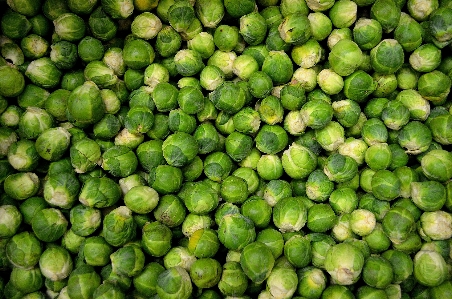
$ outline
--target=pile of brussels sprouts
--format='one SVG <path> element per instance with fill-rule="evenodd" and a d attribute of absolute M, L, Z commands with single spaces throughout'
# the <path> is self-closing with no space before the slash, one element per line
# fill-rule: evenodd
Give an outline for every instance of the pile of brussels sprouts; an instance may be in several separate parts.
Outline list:
<path fill-rule="evenodd" d="M 311 299 L 441 299 L 452 298 L 452 25 L 452 0 L 0 0 L 0 298 L 117 299 L 129 298 L 178 299 L 250 298 L 266 299 L 302 298 Z"/>

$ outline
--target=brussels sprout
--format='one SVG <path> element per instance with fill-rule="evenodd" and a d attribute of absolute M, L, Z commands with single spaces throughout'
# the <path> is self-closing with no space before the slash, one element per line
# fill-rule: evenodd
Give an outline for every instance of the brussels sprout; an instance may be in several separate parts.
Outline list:
<path fill-rule="evenodd" d="M 73 267 L 73 262 L 69 252 L 62 247 L 58 246 L 52 246 L 43 251 L 43 252 L 39 259 L 39 268 L 43 276 L 48 279 L 52 281 L 56 281 L 64 279 L 68 277 L 72 271 Z"/>
<path fill-rule="evenodd" d="M 190 277 L 195 285 L 200 288 L 209 288 L 214 286 L 218 283 L 221 278 L 222 268 L 221 264 L 216 260 L 212 258 L 200 258 L 193 263 L 189 271 Z"/>
<path fill-rule="evenodd" d="M 142 272 L 137 275 L 133 277 L 133 285 L 139 294 L 151 296 L 157 294 L 156 288 L 157 282 L 157 278 L 165 269 L 163 266 L 156 262 L 150 262 L 144 266 Z"/>
<path fill-rule="evenodd" d="M 144 251 L 152 256 L 159 257 L 163 256 L 170 250 L 171 246 L 171 241 L 172 233 L 170 229 L 165 225 L 157 221 L 152 222 L 148 222 L 143 226 L 142 233 L 141 244 Z"/>
<path fill-rule="evenodd" d="M 306 223 L 308 219 L 308 211 L 299 197 L 287 197 L 283 198 L 276 203 L 273 208 L 273 222 L 275 225 L 282 233 L 298 231 L 303 228 Z"/>
<path fill-rule="evenodd" d="M 24 38 L 28 34 L 31 29 L 31 24 L 25 15 L 24 15 L 12 10 L 8 10 L 1 18 L 2 32 L 6 37 L 13 39 L 17 39 Z"/>
<path fill-rule="evenodd" d="M 370 118 L 364 122 L 362 129 L 362 137 L 365 142 L 369 145 L 371 145 L 377 143 L 387 142 L 388 136 L 388 131 L 382 120 L 381 120 L 377 118 Z"/>
<path fill-rule="evenodd" d="M 108 243 L 113 246 L 121 246 L 132 240 L 135 236 L 136 223 L 134 221 L 131 210 L 125 206 L 120 206 L 113 210 L 106 215 L 103 220 L 102 226 L 102 230 L 101 234 Z"/>
<path fill-rule="evenodd" d="M 287 54 L 283 51 L 270 51 L 268 55 L 264 60 L 262 67 L 262 71 L 269 75 L 273 81 L 274 84 L 283 84 L 288 82 L 292 78 L 293 72 L 293 66 L 292 62 Z"/>
<path fill-rule="evenodd" d="M 351 26 L 356 21 L 357 17 L 357 5 L 354 1 L 342 0 L 334 3 L 329 12 L 329 15 L 333 25 L 337 28 L 346 28 Z"/>
<path fill-rule="evenodd" d="M 345 142 L 345 136 L 344 129 L 339 123 L 334 121 L 331 121 L 323 127 L 315 130 L 315 138 L 322 148 L 328 151 L 332 151 L 337 150 L 339 146 Z"/>
<path fill-rule="evenodd" d="M 328 60 L 332 69 L 338 74 L 342 76 L 347 76 L 353 73 L 358 67 L 361 63 L 362 56 L 362 52 L 358 45 L 354 42 L 348 39 L 344 39 L 339 41 L 331 48 L 331 52 L 329 53 Z"/>
<path fill-rule="evenodd" d="M 434 38 L 440 42 L 447 42 L 451 40 L 451 34 L 452 28 L 449 17 L 452 15 L 452 10 L 448 7 L 441 7 L 437 9 L 432 9 L 432 12 L 429 17 L 429 24 L 430 30 Z"/>
<path fill-rule="evenodd" d="M 256 283 L 263 282 L 270 274 L 274 264 L 274 259 L 272 254 L 270 250 L 267 246 L 262 243 L 258 242 L 252 242 L 245 247 L 242 251 L 240 258 L 240 264 L 246 276 L 252 281 Z M 259 261 L 259 265 L 255 264 L 258 259 Z"/>
<path fill-rule="evenodd" d="M 364 257 L 361 251 L 356 247 L 350 244 L 346 243 L 341 243 L 331 247 L 328 251 L 325 262 L 325 267 L 327 271 L 331 276 L 332 280 L 339 285 L 349 285 L 355 283 L 359 278 L 364 265 Z"/>
<path fill-rule="evenodd" d="M 308 17 L 311 29 L 311 34 L 312 38 L 318 41 L 321 41 L 326 39 L 331 32 L 332 30 L 332 22 L 324 13 L 320 12 L 313 12 L 308 14 Z"/>
<path fill-rule="evenodd" d="M 75 268 L 71 273 L 69 277 L 67 288 L 67 293 L 69 297 L 89 298 L 92 297 L 96 289 L 101 283 L 101 279 L 100 275 L 96 272 L 92 266 L 85 264 Z"/>
<path fill-rule="evenodd" d="M 440 285 L 447 277 L 447 266 L 442 256 L 438 253 L 434 251 L 426 251 L 422 250 L 417 252 L 413 259 L 414 265 L 414 276 L 419 283 L 426 286 L 432 287 Z"/>
<path fill-rule="evenodd" d="M 298 283 L 298 279 L 297 274 L 294 269 L 285 269 L 281 267 L 275 267 L 271 272 L 267 279 L 266 286 L 266 290 L 273 296 L 282 296 L 282 298 L 289 298 L 296 292 Z"/>
<path fill-rule="evenodd" d="M 59 239 L 67 231 L 68 222 L 66 218 L 60 210 L 55 208 L 46 208 L 36 212 L 36 213 L 32 220 L 31 226 L 37 238 L 45 242 L 53 242 Z"/>
<path fill-rule="evenodd" d="M 253 242 L 256 236 L 255 228 L 253 222 L 249 219 L 242 215 L 238 213 L 234 214 L 230 214 L 223 216 L 219 224 L 218 237 L 221 243 L 227 248 L 231 250 L 241 250 L 249 244 Z"/>
<path fill-rule="evenodd" d="M 380 23 L 384 32 L 389 33 L 393 31 L 399 23 L 401 13 L 401 9 L 397 5 L 395 1 L 391 0 L 376 0 L 371 7 L 371 17 L 376 20 Z"/>
<path fill-rule="evenodd" d="M 35 173 L 31 172 L 18 172 L 20 173 L 15 173 L 8 175 L 5 179 L 3 183 L 3 188 L 5 193 L 12 198 L 18 200 L 23 200 L 33 196 L 37 193 L 40 185 L 40 179 Z"/>
<path fill-rule="evenodd" d="M 144 262 L 145 256 L 140 247 L 132 243 L 122 247 L 117 250 L 110 255 L 112 266 L 112 271 L 127 276 L 132 277 L 140 273 L 144 266 Z"/>
<path fill-rule="evenodd" d="M 293 13 L 285 16 L 281 23 L 279 24 L 278 29 L 280 36 L 284 42 L 297 45 L 301 45 L 308 41 L 311 36 L 311 28 L 309 20 L 307 15 L 299 13 Z"/>
<path fill-rule="evenodd" d="M 177 71 L 180 75 L 187 76 L 192 76 L 200 72 L 205 66 L 203 62 L 200 54 L 196 51 L 188 49 L 184 49 L 178 51 L 174 57 L 174 61 Z"/>
<path fill-rule="evenodd" d="M 382 221 L 383 229 L 387 235 L 393 243 L 400 243 L 408 239 L 409 234 L 413 232 L 414 226 L 414 218 L 410 211 L 403 207 L 393 207 L 387 212 Z"/>
<path fill-rule="evenodd" d="M 323 69 L 318 73 L 317 78 L 317 82 L 319 86 L 325 93 L 329 95 L 333 95 L 337 94 L 343 90 L 344 84 L 343 78 L 331 69 Z"/>
<path fill-rule="evenodd" d="M 248 280 L 239 263 L 231 261 L 232 262 L 227 262 L 223 264 L 220 281 L 218 283 L 218 287 L 220 291 L 223 295 L 230 296 L 240 296 L 244 294 L 248 286 Z"/>
<path fill-rule="evenodd" d="M 410 55 L 409 60 L 411 67 L 415 70 L 419 72 L 430 72 L 434 70 L 438 67 L 441 62 L 441 51 L 433 44 L 429 43 L 422 45 L 414 50 Z"/>
<path fill-rule="evenodd" d="M 284 198 L 292 196 L 292 190 L 290 185 L 287 181 L 279 179 L 280 180 L 272 180 L 267 183 L 264 187 L 263 193 L 263 197 L 271 207 L 275 206 L 277 202 Z"/>
<path fill-rule="evenodd" d="M 451 81 L 449 77 L 443 73 L 435 69 L 434 71 L 426 73 L 420 76 L 418 82 L 418 90 L 419 94 L 427 100 L 431 102 L 436 105 L 442 104 L 446 99 L 450 91 L 451 85 Z"/>
<path fill-rule="evenodd" d="M 435 211 L 441 209 L 444 204 L 446 200 L 446 188 L 440 183 L 436 181 L 430 181 L 426 180 L 421 182 L 412 182 L 410 186 L 412 200 L 421 210 L 426 211 Z"/>
<path fill-rule="evenodd" d="M 188 299 L 192 292 L 193 288 L 189 273 L 184 269 L 180 267 L 176 266 L 168 269 L 159 274 L 157 279 L 157 283 L 156 287 L 157 295 L 162 298 L 175 298 Z"/>
<path fill-rule="evenodd" d="M 404 59 L 404 53 L 402 47 L 397 40 L 393 39 L 384 39 L 376 46 L 370 51 L 371 64 L 373 69 L 377 72 L 384 74 L 393 74 L 403 65 Z"/>
<path fill-rule="evenodd" d="M 329 156 L 326 161 L 323 170 L 330 180 L 334 181 L 339 183 L 347 181 L 353 178 L 358 172 L 358 166 L 356 162 L 353 158 L 336 153 Z"/>

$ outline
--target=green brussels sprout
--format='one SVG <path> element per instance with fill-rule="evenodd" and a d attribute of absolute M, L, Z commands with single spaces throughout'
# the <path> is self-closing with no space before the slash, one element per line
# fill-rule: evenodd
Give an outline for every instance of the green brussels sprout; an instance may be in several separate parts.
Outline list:
<path fill-rule="evenodd" d="M 313 232 L 322 233 L 320 232 L 325 232 L 332 228 L 335 224 L 337 220 L 337 217 L 329 204 L 320 203 L 310 207 L 308 210 L 307 219 L 307 227 Z"/>
<path fill-rule="evenodd" d="M 144 214 L 149 213 L 157 206 L 159 198 L 158 194 L 155 190 L 150 187 L 146 186 L 135 186 L 128 191 L 124 197 L 124 201 L 125 205 L 135 213 Z"/>
<path fill-rule="evenodd" d="M 331 121 L 323 127 L 315 130 L 315 137 L 320 146 L 324 149 L 328 151 L 332 151 L 337 150 L 339 146 L 345 142 L 345 134 L 344 129 L 339 123 L 334 121 Z"/>
<path fill-rule="evenodd" d="M 361 63 L 362 55 L 362 51 L 356 43 L 351 40 L 346 39 L 342 39 L 335 44 L 331 49 L 331 52 L 329 53 L 328 60 L 333 71 L 342 76 L 347 76 L 352 74 L 358 67 Z"/>
<path fill-rule="evenodd" d="M 196 51 L 188 49 L 182 49 L 177 52 L 174 57 L 174 62 L 178 73 L 183 76 L 192 76 L 200 72 L 205 66 L 203 62 L 200 54 Z"/>
<path fill-rule="evenodd" d="M 322 270 L 312 266 L 307 267 L 296 271 L 298 278 L 297 293 L 302 296 L 308 297 L 313 297 L 320 296 L 327 287 L 327 279 L 325 275 Z"/>
<path fill-rule="evenodd" d="M 198 182 L 186 182 L 179 191 L 178 196 L 183 201 L 189 212 L 200 214 L 206 214 L 212 211 L 218 206 L 219 200 L 218 193 L 213 189 L 206 183 L 202 181 Z"/>
<path fill-rule="evenodd" d="M 444 103 L 450 91 L 451 85 L 451 81 L 449 77 L 443 73 L 435 69 L 434 71 L 426 73 L 420 76 L 418 82 L 418 90 L 419 94 L 427 100 L 431 102 L 436 105 L 440 105 Z"/>
<path fill-rule="evenodd" d="M 440 149 L 436 149 L 427 152 L 421 159 L 421 165 L 423 173 L 428 179 L 436 180 L 441 182 L 445 182 L 451 177 L 449 163 L 450 159 L 449 158 L 450 153 L 444 150 Z"/>
<path fill-rule="evenodd" d="M 66 231 L 68 226 L 68 222 L 66 218 L 62 212 L 58 209 L 54 208 L 46 208 L 36 212 L 36 213 L 32 220 L 31 226 L 34 233 L 39 240 L 46 242 L 53 242 L 61 238 Z"/>
<path fill-rule="evenodd" d="M 371 145 L 377 143 L 382 143 L 387 142 L 388 138 L 388 132 L 387 128 L 384 124 L 383 121 L 377 118 L 370 118 L 364 122 L 362 129 L 362 137 L 365 142 L 369 145 Z"/>
<path fill-rule="evenodd" d="M 60 82 L 61 77 L 62 73 L 54 63 L 49 57 L 42 57 L 32 61 L 27 67 L 25 71 L 25 75 L 35 84 L 41 87 L 46 88 L 53 88 L 57 86 Z"/>
<path fill-rule="evenodd" d="M 325 265 L 326 271 L 330 274 L 332 279 L 336 284 L 341 285 L 349 285 L 355 283 L 359 278 L 365 263 L 363 253 L 356 247 L 350 244 L 346 243 L 341 243 L 333 246 L 329 249 L 326 256 Z"/>
<path fill-rule="evenodd" d="M 218 252 L 220 245 L 219 239 L 217 233 L 211 229 L 208 228 L 204 229 L 200 229 L 196 231 L 189 237 L 189 241 L 187 247 L 190 253 L 191 253 L 197 258 L 210 258 L 214 256 Z"/>
<path fill-rule="evenodd" d="M 451 36 L 452 28 L 449 17 L 452 15 L 452 10 L 448 7 L 441 7 L 437 9 L 433 9 L 429 17 L 429 27 L 434 39 L 440 42 L 448 42 L 451 40 Z"/>
<path fill-rule="evenodd" d="M 263 42 L 266 36 L 267 30 L 267 25 L 264 18 L 260 13 L 256 12 L 251 12 L 251 13 L 244 15 L 240 17 L 240 27 L 239 32 L 247 44 L 252 45 L 257 45 Z"/>
<path fill-rule="evenodd" d="M 277 125 L 272 125 L 264 124 L 258 132 L 255 139 L 256 146 L 262 153 L 271 154 L 275 154 L 283 150 L 286 146 L 288 142 L 288 136 L 285 130 L 281 126 Z"/>
<path fill-rule="evenodd" d="M 323 297 L 327 298 L 332 297 L 332 298 L 335 296 L 339 298 L 345 298 L 349 299 L 354 298 L 354 295 L 350 289 L 345 286 L 341 285 L 331 285 L 327 286 L 322 294 Z"/>
<path fill-rule="evenodd" d="M 377 0 L 372 4 L 370 12 L 372 19 L 376 20 L 380 23 L 382 28 L 385 33 L 390 33 L 396 28 L 399 23 L 400 18 L 401 14 L 401 8 L 397 5 L 395 1 L 391 0 Z"/>
<path fill-rule="evenodd" d="M 131 0 L 102 0 L 101 2 L 103 10 L 108 14 L 114 19 L 125 19 L 130 16 L 133 12 L 134 8 L 133 1 Z"/>
<path fill-rule="evenodd" d="M 284 109 L 281 103 L 280 99 L 273 95 L 269 95 L 260 101 L 258 105 L 257 110 L 259 114 L 262 121 L 269 125 L 274 125 L 282 122 L 284 115 Z"/>
<path fill-rule="evenodd" d="M 420 95 L 416 90 L 411 89 L 407 89 L 399 92 L 396 98 L 396 100 L 402 103 L 406 107 L 407 107 L 410 113 L 410 120 L 418 120 L 422 121 L 426 120 L 430 112 L 430 106 L 429 102 Z"/>
<path fill-rule="evenodd" d="M 102 225 L 102 229 L 101 234 L 108 243 L 113 246 L 122 246 L 127 243 L 135 237 L 135 233 L 136 225 L 132 216 L 132 211 L 128 207 L 124 206 L 119 206 L 111 211 L 104 217 Z"/>
<path fill-rule="evenodd" d="M 353 29 L 353 36 L 354 40 L 362 50 L 370 50 L 374 47 L 381 41 L 383 32 L 382 25 L 376 20 L 362 17 L 357 20 Z"/>
<path fill-rule="evenodd" d="M 8 175 L 5 179 L 3 183 L 3 187 L 5 194 L 16 200 L 23 200 L 33 196 L 37 193 L 40 186 L 40 179 L 35 173 L 31 172 L 18 172 L 20 173 L 15 173 Z"/>
<path fill-rule="evenodd" d="M 396 73 L 399 68 L 403 65 L 404 59 L 404 53 L 402 47 L 397 40 L 393 39 L 384 39 L 370 51 L 371 64 L 373 69 L 377 72 L 383 74 L 392 74 Z"/>
<path fill-rule="evenodd" d="M 196 258 L 186 247 L 180 246 L 175 246 L 177 247 L 172 247 L 165 255 L 163 258 L 163 265 L 164 265 L 166 269 L 168 269 L 172 267 L 179 266 L 183 268 L 188 271 L 189 271 L 191 266 L 196 259 Z"/>
<path fill-rule="evenodd" d="M 415 255 L 413 260 L 414 266 L 414 271 L 413 273 L 416 280 L 423 285 L 430 287 L 434 287 L 440 285 L 447 277 L 447 267 L 446 263 L 444 259 L 438 252 L 433 251 L 419 250 Z"/>
<path fill-rule="evenodd" d="M 383 74 L 375 73 L 374 72 L 373 77 L 376 82 L 376 88 L 374 92 L 371 94 L 377 97 L 391 97 L 391 96 L 395 91 L 397 87 L 397 79 L 396 74 Z M 370 56 L 368 56 L 369 58 L 369 62 L 370 60 Z"/>
<path fill-rule="evenodd" d="M 241 205 L 241 214 L 248 218 L 252 220 L 256 228 L 263 228 L 267 227 L 271 220 L 272 211 L 271 207 L 263 198 L 257 197 L 251 197 Z"/>
<path fill-rule="evenodd" d="M 6 37 L 13 39 L 20 39 L 25 37 L 30 31 L 32 26 L 26 16 L 17 12 L 12 10 L 8 10 L 1 18 L 2 32 Z"/>
<path fill-rule="evenodd" d="M 244 247 L 240 256 L 240 264 L 245 274 L 249 279 L 255 283 L 260 283 L 267 279 L 270 274 L 272 269 L 275 262 L 271 251 L 267 246 L 260 242 L 253 242 Z M 257 260 L 260 263 L 256 263 Z"/>
<path fill-rule="evenodd" d="M 450 221 L 451 216 L 450 213 L 443 211 L 439 210 L 437 211 L 425 212 L 421 214 L 420 221 L 422 232 L 424 234 L 429 238 L 433 240 L 445 240 L 449 239 L 452 232 L 451 227 L 447 224 L 451 222 Z"/>
<path fill-rule="evenodd" d="M 382 223 L 383 229 L 389 238 L 393 243 L 400 243 L 407 240 L 407 239 L 414 229 L 415 220 L 411 212 L 405 208 L 400 206 L 397 206 L 390 209 L 383 218 Z"/>
<path fill-rule="evenodd" d="M 172 233 L 170 229 L 166 225 L 156 221 L 153 222 L 147 222 L 143 227 L 142 231 L 141 244 L 144 251 L 152 256 L 159 257 L 163 256 L 169 251 L 171 247 L 171 243 Z"/>
<path fill-rule="evenodd" d="M 283 174 L 283 168 L 281 160 L 278 155 L 272 154 L 265 154 L 263 155 L 262 155 L 257 163 L 256 168 L 257 172 L 261 178 L 265 179 L 266 180 L 275 180 L 280 178 Z"/>
<path fill-rule="evenodd" d="M 74 13 L 69 12 L 60 15 L 53 21 L 55 28 L 55 32 L 60 39 L 72 42 L 81 40 L 85 35 L 86 30 L 86 26 L 84 20 L 79 16 Z"/>
<path fill-rule="evenodd" d="M 285 242 L 283 252 L 284 252 L 284 256 L 289 262 L 293 266 L 297 268 L 303 268 L 309 265 L 313 256 L 313 253 L 311 247 L 311 242 L 307 236 L 303 236 L 296 234 L 291 237 Z"/>
<path fill-rule="evenodd" d="M 271 77 L 274 84 L 283 84 L 289 82 L 293 75 L 293 64 L 288 54 L 283 51 L 270 51 L 268 55 L 264 60 L 261 70 Z"/>
<path fill-rule="evenodd" d="M 90 36 L 86 36 L 78 43 L 77 50 L 78 55 L 84 62 L 89 63 L 95 61 L 99 64 L 99 68 L 104 65 L 99 63 L 104 55 L 104 48 L 102 44 L 101 40 Z M 85 78 L 87 74 L 85 69 Z"/>
<path fill-rule="evenodd" d="M 71 231 L 80 236 L 88 236 L 95 232 L 99 228 L 101 224 L 101 213 L 98 209 L 91 207 L 84 206 L 79 204 L 73 207 L 70 211 L 70 218 L 69 220 L 71 224 Z"/>
<path fill-rule="evenodd" d="M 95 271 L 94 267 L 86 264 L 83 264 L 73 270 L 70 275 L 67 286 L 67 293 L 68 297 L 87 298 L 91 298 L 99 285 L 101 285 L 101 278 L 99 274 Z"/>
<path fill-rule="evenodd" d="M 43 276 L 47 279 L 54 281 L 63 280 L 69 276 L 73 269 L 73 262 L 69 252 L 64 248 L 60 246 L 56 245 L 47 248 L 42 254 L 39 259 L 39 268 Z"/>
<path fill-rule="evenodd" d="M 276 203 L 273 208 L 273 223 L 282 233 L 298 231 L 305 226 L 308 219 L 308 210 L 302 201 L 299 197 L 287 197 L 283 198 Z"/>
<path fill-rule="evenodd" d="M 377 143 L 368 147 L 368 149 L 366 150 L 364 159 L 368 167 L 375 171 L 389 168 L 392 161 L 392 151 L 387 143 Z"/>
<path fill-rule="evenodd" d="M 325 93 L 329 95 L 333 95 L 337 94 L 343 90 L 344 84 L 343 78 L 337 74 L 337 73 L 330 69 L 323 69 L 318 73 L 317 78 L 317 82 L 319 86 Z"/>
<path fill-rule="evenodd" d="M 357 18 L 357 10 L 358 6 L 355 2 L 347 0 L 339 0 L 341 1 L 336 1 L 329 11 L 329 15 L 333 25 L 337 28 L 345 28 L 349 27 L 354 24 Z"/>
<path fill-rule="evenodd" d="M 426 180 L 427 181 L 416 182 L 412 182 L 410 186 L 411 192 L 411 196 L 412 200 L 417 207 L 424 211 L 435 211 L 441 209 L 444 204 L 446 200 L 446 188 L 440 183 L 436 181 L 432 181 Z"/>
<path fill-rule="evenodd" d="M 177 266 L 165 270 L 158 275 L 156 289 L 158 296 L 162 298 L 176 298 L 187 299 L 191 296 L 193 288 L 189 273 L 181 267 Z"/>
<path fill-rule="evenodd" d="M 239 111 L 235 114 L 234 114 L 232 118 L 234 129 L 239 132 L 245 134 L 252 134 L 256 133 L 260 129 L 261 119 L 258 111 L 249 107 L 245 107 Z"/>
<path fill-rule="evenodd" d="M 39 290 L 43 286 L 44 282 L 40 269 L 38 267 L 27 269 L 13 267 L 11 271 L 9 283 L 20 293 L 25 294 L 31 293 Z"/>
<path fill-rule="evenodd" d="M 119 184 L 107 177 L 92 177 L 85 181 L 83 186 L 79 195 L 79 201 L 86 206 L 98 208 L 109 207 L 113 205 L 120 199 L 121 195 L 121 190 Z"/>
<path fill-rule="evenodd" d="M 31 220 L 34 216 L 35 213 L 40 210 L 48 207 L 47 203 L 43 197 L 35 196 L 36 197 L 31 197 L 25 200 L 19 205 L 19 209 L 23 217 L 23 222 L 27 224 L 31 224 Z"/>
<path fill-rule="evenodd" d="M 39 155 L 35 147 L 35 145 L 32 141 L 21 139 L 11 145 L 8 150 L 7 156 L 9 164 L 15 169 L 19 171 L 31 171 L 35 169 L 38 165 Z"/>
<path fill-rule="evenodd" d="M 342 188 L 336 189 L 330 194 L 328 201 L 330 205 L 336 214 L 346 214 L 350 213 L 357 208 L 358 204 L 358 197 L 356 193 L 353 189 L 346 187 Z"/>
<path fill-rule="evenodd" d="M 334 181 L 339 183 L 347 181 L 353 178 L 358 172 L 358 165 L 354 159 L 348 156 L 345 156 L 338 153 L 334 153 L 328 157 L 325 163 L 323 170 L 330 180 Z"/>
<path fill-rule="evenodd" d="M 9 238 L 15 235 L 19 228 L 22 222 L 23 217 L 19 210 L 16 206 L 12 205 L 0 205 L 0 211 L 3 216 L 0 222 L 0 236 L 3 238 Z"/>
<path fill-rule="evenodd" d="M 338 216 L 337 221 L 334 225 L 331 230 L 331 234 L 335 240 L 341 242 L 349 238 L 355 238 L 356 234 L 352 231 L 350 223 L 351 214 L 342 214 Z"/>
<path fill-rule="evenodd" d="M 216 108 L 225 112 L 232 115 L 240 111 L 245 104 L 246 99 L 245 94 L 245 90 L 237 84 L 229 81 L 225 81 L 216 88 L 209 96 L 210 100 L 212 101 Z"/>
<path fill-rule="evenodd" d="M 255 240 L 256 234 L 254 225 L 252 221 L 248 218 L 239 213 L 234 214 L 229 214 L 224 216 L 220 221 L 218 231 L 218 238 L 223 245 L 230 250 L 240 250 L 242 249 Z"/>
<path fill-rule="evenodd" d="M 281 298 L 289 298 L 297 291 L 298 279 L 296 271 L 293 269 L 286 269 L 278 267 L 273 269 L 267 279 L 266 286 L 266 290 L 273 296 L 284 296 Z"/>
<path fill-rule="evenodd" d="M 139 294 L 152 296 L 156 294 L 157 278 L 165 269 L 163 266 L 156 262 L 150 262 L 144 266 L 142 272 L 133 277 L 133 285 Z"/>
<path fill-rule="evenodd" d="M 222 265 L 216 260 L 212 258 L 200 258 L 193 263 L 189 271 L 190 277 L 193 283 L 199 288 L 209 288 L 215 286 L 220 281 L 221 277 L 222 269 Z"/>
<path fill-rule="evenodd" d="M 240 296 L 244 294 L 248 286 L 248 279 L 241 267 L 239 263 L 234 261 L 230 261 L 223 264 L 222 269 L 220 281 L 218 283 L 218 287 L 221 293 L 226 296 Z"/>
<path fill-rule="evenodd" d="M 413 51 L 409 57 L 409 62 L 411 67 L 415 70 L 419 72 L 430 72 L 434 70 L 438 67 L 441 62 L 441 53 L 440 49 L 433 44 L 428 43 L 420 46 Z"/>
<path fill-rule="evenodd" d="M 15 267 L 24 268 L 32 268 L 38 264 L 40 257 L 42 253 L 42 247 L 40 242 L 36 236 L 32 233 L 27 231 L 23 231 L 13 235 L 11 238 L 9 238 L 5 249 L 6 257 L 11 264 Z"/>
<path fill-rule="evenodd" d="M 324 40 L 328 37 L 332 30 L 332 22 L 328 16 L 321 12 L 313 12 L 308 14 L 308 17 L 311 29 L 311 34 L 312 38 L 318 41 L 320 41 Z"/>
<path fill-rule="evenodd" d="M 132 277 L 140 273 L 144 266 L 145 260 L 145 256 L 143 252 L 138 245 L 132 243 L 124 246 L 120 248 L 111 254 L 110 257 L 112 265 L 112 271 L 127 276 Z"/>
<path fill-rule="evenodd" d="M 105 106 L 99 89 L 93 81 L 87 81 L 82 85 L 75 88 L 71 93 L 68 98 L 66 111 L 68 120 L 75 125 L 82 128 L 97 122 L 104 116 Z"/>
<path fill-rule="evenodd" d="M 134 152 L 129 148 L 123 145 L 116 145 L 106 150 L 102 155 L 102 163 L 101 167 L 108 172 L 114 176 L 119 177 L 124 177 L 128 176 L 133 173 L 136 169 L 138 164 L 138 160 Z"/>
<path fill-rule="evenodd" d="M 80 188 L 80 184 L 75 175 L 69 172 L 63 172 L 56 175 L 49 175 L 44 183 L 44 189 L 43 191 L 45 200 L 51 205 L 56 207 L 60 207 L 66 209 L 71 208 L 74 204 L 77 198 Z"/>
<path fill-rule="evenodd" d="M 332 192 L 334 188 L 334 182 L 330 181 L 327 175 L 320 169 L 316 169 L 310 173 L 307 179 L 306 184 L 306 194 L 308 198 L 317 202 L 322 202 L 326 200 Z"/>

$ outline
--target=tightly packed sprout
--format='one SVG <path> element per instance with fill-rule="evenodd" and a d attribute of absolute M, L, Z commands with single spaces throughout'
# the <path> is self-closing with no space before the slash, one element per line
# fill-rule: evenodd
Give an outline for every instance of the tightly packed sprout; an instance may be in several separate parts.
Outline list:
<path fill-rule="evenodd" d="M 452 298 L 452 51 L 452 1 L 446 0 L 37 0 L 0 0 L 0 299 L 32 298 L 85 299 L 158 298 L 162 299 L 223 298 L 252 299 L 318 298 L 441 299 Z"/>

